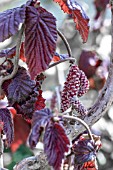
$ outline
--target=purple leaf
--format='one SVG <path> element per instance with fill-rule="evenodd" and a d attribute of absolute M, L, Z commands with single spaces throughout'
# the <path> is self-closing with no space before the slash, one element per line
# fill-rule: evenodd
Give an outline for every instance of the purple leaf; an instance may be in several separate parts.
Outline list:
<path fill-rule="evenodd" d="M 6 143 L 9 147 L 12 142 L 14 138 L 14 134 L 13 123 L 10 111 L 6 108 L 2 108 L 1 110 L 0 108 L 0 121 L 4 122 L 3 123 L 3 133 L 6 134 L 6 139 L 7 137 L 6 142 Z"/>
<path fill-rule="evenodd" d="M 2 50 L 1 50 L 0 54 L 0 58 L 5 57 L 7 58 L 15 55 L 16 53 L 16 45 L 15 47 Z"/>
<path fill-rule="evenodd" d="M 40 7 L 37 9 L 32 6 L 30 6 L 26 8 L 25 33 L 25 55 L 27 59 L 27 62 L 32 79 L 33 78 L 38 74 L 43 71 L 47 69 L 50 62 L 51 61 L 55 51 L 56 47 L 57 34 L 56 27 L 56 20 L 53 15 L 41 7 Z"/>
<path fill-rule="evenodd" d="M 13 35 L 15 35 L 18 31 L 20 23 L 23 23 L 25 18 L 25 6 L 21 6 L 23 7 L 19 7 L 8 10 L 1 13 L 0 14 L 0 42 L 1 42 L 7 39 Z"/>
<path fill-rule="evenodd" d="M 37 85 L 33 90 L 32 88 L 32 91 L 25 101 L 18 103 L 17 102 L 12 106 L 15 108 L 17 112 L 17 114 L 21 114 L 22 115 L 24 119 L 28 119 L 28 120 L 32 119 L 33 114 L 35 110 L 36 100 L 37 102 L 37 97 L 39 94 Z"/>
<path fill-rule="evenodd" d="M 36 147 L 36 146 L 43 131 L 43 128 L 39 126 L 38 127 L 36 126 L 35 125 L 29 137 L 29 144 L 31 148 Z"/>
<path fill-rule="evenodd" d="M 33 90 L 35 86 L 35 81 L 31 80 L 31 79 L 28 73 L 25 68 L 21 67 L 18 70 L 17 74 L 15 76 L 12 80 L 8 87 L 8 97 L 7 95 L 10 106 L 11 104 L 12 106 L 15 102 L 19 102 L 18 103 L 25 101 L 29 96 L 31 92 L 32 93 Z"/>
<path fill-rule="evenodd" d="M 93 141 L 89 139 L 85 139 L 84 137 L 80 136 L 79 139 L 77 139 L 74 143 L 72 147 L 72 150 L 75 156 L 75 164 L 82 164 L 86 162 L 93 161 L 97 158 L 96 157 L 97 153 L 101 146 L 101 144 L 100 137 L 95 135 L 93 135 L 94 139 L 94 141 Z"/>
<path fill-rule="evenodd" d="M 52 114 L 48 108 L 46 108 L 39 111 L 36 111 L 33 116 L 32 123 L 32 129 L 31 133 L 29 137 L 29 143 L 31 147 L 35 147 L 39 140 L 41 134 L 43 130 L 43 127 L 45 127 L 48 121 L 52 118 Z"/>
<path fill-rule="evenodd" d="M 68 152 L 68 146 L 70 143 L 68 137 L 66 135 L 64 130 L 61 125 L 57 123 L 49 122 L 47 126 L 46 127 L 44 137 L 44 152 L 46 153 L 48 162 L 50 166 L 53 166 L 54 170 L 60 170 L 61 166 L 62 160 L 64 157 L 64 153 L 67 152 Z"/>

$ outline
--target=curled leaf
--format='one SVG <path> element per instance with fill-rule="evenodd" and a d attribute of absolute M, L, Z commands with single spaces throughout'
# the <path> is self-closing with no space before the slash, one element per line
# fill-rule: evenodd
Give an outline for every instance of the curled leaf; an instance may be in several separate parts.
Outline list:
<path fill-rule="evenodd" d="M 61 9 L 65 12 L 69 14 L 71 14 L 72 17 L 76 25 L 76 28 L 79 32 L 82 38 L 84 43 L 87 41 L 89 32 L 89 27 L 88 22 L 89 24 L 89 19 L 85 13 L 83 9 L 76 1 L 70 0 L 55 0 L 53 1 L 58 2 L 61 7 Z"/>
<path fill-rule="evenodd" d="M 13 122 L 12 117 L 10 111 L 6 108 L 1 108 L 0 111 L 0 121 L 3 122 L 3 133 L 6 134 L 6 138 L 5 142 L 7 146 L 11 146 L 10 145 L 12 142 L 14 138 Z"/>
<path fill-rule="evenodd" d="M 23 7 L 19 7 L 11 9 L 8 10 L 0 13 L 0 42 L 1 42 L 7 39 L 13 35 L 15 35 L 18 31 L 20 23 L 23 23 L 25 18 L 25 6 L 21 6 Z"/>
<path fill-rule="evenodd" d="M 36 111 L 33 116 L 32 123 L 32 129 L 31 133 L 29 137 L 29 143 L 31 147 L 35 147 L 38 142 L 44 127 L 46 126 L 47 122 L 50 122 L 48 121 L 52 118 L 52 114 L 51 111 L 47 108 L 43 109 L 39 111 Z"/>
<path fill-rule="evenodd" d="M 42 7 L 38 7 L 38 9 L 32 6 L 28 6 L 26 9 L 25 32 L 25 54 L 27 61 L 26 61 L 28 65 L 29 69 L 32 78 L 33 80 L 35 76 L 41 72 L 47 69 L 49 64 L 52 59 L 53 56 L 56 48 L 57 33 L 56 26 L 56 20 L 52 14 L 47 11 L 43 8 Z"/>

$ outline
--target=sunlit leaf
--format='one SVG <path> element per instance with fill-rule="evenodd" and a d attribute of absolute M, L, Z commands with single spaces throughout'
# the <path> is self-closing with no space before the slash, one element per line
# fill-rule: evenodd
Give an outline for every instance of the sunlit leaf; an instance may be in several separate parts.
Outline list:
<path fill-rule="evenodd" d="M 72 14 L 71 15 L 76 25 L 76 29 L 78 30 L 83 40 L 83 42 L 86 42 L 88 38 L 89 30 L 89 19 L 85 13 L 82 7 L 74 0 L 55 0 L 53 1 L 58 2 L 61 7 L 62 10 L 68 14 Z"/>

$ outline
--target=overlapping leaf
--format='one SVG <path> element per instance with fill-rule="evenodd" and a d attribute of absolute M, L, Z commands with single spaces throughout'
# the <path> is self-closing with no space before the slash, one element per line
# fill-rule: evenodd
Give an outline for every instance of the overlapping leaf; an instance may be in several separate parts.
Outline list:
<path fill-rule="evenodd" d="M 6 134 L 6 142 L 5 142 L 7 146 L 11 146 L 10 145 L 12 142 L 14 138 L 14 136 L 13 123 L 10 111 L 6 108 L 2 108 L 1 110 L 0 108 L 0 121 L 3 122 L 3 133 Z"/>
<path fill-rule="evenodd" d="M 89 19 L 85 13 L 83 9 L 76 1 L 72 0 L 65 0 L 67 1 L 61 0 L 55 0 L 53 1 L 58 2 L 61 7 L 62 10 L 67 13 L 72 15 L 72 19 L 73 17 L 75 24 L 76 22 L 76 28 L 79 32 L 83 40 L 83 42 L 86 42 L 88 38 L 89 31 L 89 27 L 88 22 L 89 24 Z"/>
<path fill-rule="evenodd" d="M 53 15 L 41 7 L 40 7 L 37 9 L 32 6 L 30 6 L 26 8 L 26 15 L 25 26 L 26 24 L 25 31 L 25 55 L 27 59 L 27 62 L 32 79 L 33 78 L 38 74 L 48 68 L 48 66 L 54 54 L 56 47 L 57 34 L 56 27 L 56 20 Z"/>
<path fill-rule="evenodd" d="M 19 7 L 8 10 L 1 13 L 0 14 L 0 42 L 4 41 L 5 40 L 13 35 L 15 35 L 18 31 L 20 23 L 23 23 L 25 18 L 25 6 L 21 6 L 23 7 Z"/>
<path fill-rule="evenodd" d="M 51 122 L 46 126 L 44 137 L 44 152 L 46 153 L 49 165 L 53 166 L 54 170 L 60 170 L 61 168 L 62 159 L 64 158 L 64 153 L 67 152 L 68 152 L 69 139 L 67 137 L 63 128 L 60 124 Z"/>
<path fill-rule="evenodd" d="M 16 102 L 21 102 L 25 101 L 29 96 L 31 92 L 32 94 L 33 89 L 35 86 L 35 81 L 31 80 L 31 79 L 28 73 L 25 68 L 21 67 L 20 67 L 15 77 L 13 78 L 11 83 L 9 84 L 8 89 L 8 97 L 7 95 L 10 105 L 12 105 Z"/>
<path fill-rule="evenodd" d="M 29 143 L 31 147 L 35 147 L 39 140 L 39 138 L 43 130 L 43 127 L 45 127 L 48 121 L 51 119 L 52 115 L 52 114 L 48 108 L 46 108 L 39 111 L 36 111 L 33 116 L 32 126 L 32 130 L 31 133 L 29 137 Z"/>

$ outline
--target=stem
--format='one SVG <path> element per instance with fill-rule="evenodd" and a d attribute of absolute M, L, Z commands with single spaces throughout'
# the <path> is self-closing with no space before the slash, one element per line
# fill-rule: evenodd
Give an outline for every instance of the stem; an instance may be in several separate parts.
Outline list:
<path fill-rule="evenodd" d="M 7 76 L 1 78 L 0 81 L 0 95 L 2 92 L 2 85 L 4 82 L 5 81 L 13 78 L 17 72 L 18 70 L 18 64 L 19 60 L 20 52 L 21 41 L 24 29 L 24 25 L 22 25 L 22 27 L 20 31 L 19 32 L 17 43 L 16 50 L 16 56 L 14 58 L 14 68 L 11 74 Z"/>
<path fill-rule="evenodd" d="M 69 57 L 72 57 L 72 54 L 70 46 L 65 37 L 58 29 L 57 31 L 59 36 L 60 36 L 64 43 L 67 49 Z"/>
<path fill-rule="evenodd" d="M 77 117 L 70 116 L 64 115 L 63 118 L 70 119 L 80 122 L 83 126 L 87 129 L 89 137 L 92 141 L 94 141 L 92 135 L 91 131 L 88 125 L 81 119 Z"/>
<path fill-rule="evenodd" d="M 63 60 L 61 60 L 50 65 L 49 64 L 49 68 L 53 67 L 61 63 L 66 61 L 70 61 L 75 62 L 76 60 L 77 59 L 71 57 Z"/>

